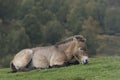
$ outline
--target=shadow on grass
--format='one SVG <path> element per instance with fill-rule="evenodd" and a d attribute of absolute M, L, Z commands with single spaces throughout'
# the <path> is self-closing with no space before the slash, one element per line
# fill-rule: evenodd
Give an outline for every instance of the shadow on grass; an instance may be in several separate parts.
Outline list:
<path fill-rule="evenodd" d="M 73 80 L 86 80 L 84 78 L 76 77 L 77 78 L 73 78 Z"/>
<path fill-rule="evenodd" d="M 84 78 L 78 77 L 73 77 L 69 78 L 59 78 L 56 80 L 86 80 Z"/>

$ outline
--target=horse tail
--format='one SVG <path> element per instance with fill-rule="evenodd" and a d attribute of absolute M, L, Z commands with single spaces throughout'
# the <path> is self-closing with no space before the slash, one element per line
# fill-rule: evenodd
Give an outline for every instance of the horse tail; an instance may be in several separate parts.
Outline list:
<path fill-rule="evenodd" d="M 27 68 L 31 67 L 32 59 L 31 57 L 31 60 L 29 62 L 26 66 L 26 68 Z"/>
<path fill-rule="evenodd" d="M 13 73 L 17 72 L 17 68 L 16 70 L 14 63 L 13 65 L 13 62 L 10 63 L 11 73 Z"/>
<path fill-rule="evenodd" d="M 33 66 L 31 66 L 32 62 L 32 59 L 34 52 L 33 50 L 28 50 L 29 55 L 30 53 L 29 57 L 30 59 L 28 63 L 25 68 L 29 68 Z M 31 55 L 31 56 L 30 57 L 30 55 Z"/>

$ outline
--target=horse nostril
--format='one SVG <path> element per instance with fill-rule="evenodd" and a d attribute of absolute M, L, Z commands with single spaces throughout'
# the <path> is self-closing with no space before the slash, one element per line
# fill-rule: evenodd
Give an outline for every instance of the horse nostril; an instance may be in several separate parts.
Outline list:
<path fill-rule="evenodd" d="M 85 60 L 84 64 L 88 64 L 88 60 Z"/>

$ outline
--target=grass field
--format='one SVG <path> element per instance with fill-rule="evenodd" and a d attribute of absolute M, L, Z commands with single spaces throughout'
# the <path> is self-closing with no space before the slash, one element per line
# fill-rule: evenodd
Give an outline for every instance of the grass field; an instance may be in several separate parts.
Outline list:
<path fill-rule="evenodd" d="M 90 59 L 90 63 L 87 65 L 74 65 L 66 67 L 58 68 L 47 69 L 39 70 L 32 70 L 28 72 L 23 72 L 11 73 L 7 73 L 9 70 L 9 68 L 0 69 L 0 80 L 120 80 L 120 57 L 105 57 L 103 58 L 92 58 Z"/>

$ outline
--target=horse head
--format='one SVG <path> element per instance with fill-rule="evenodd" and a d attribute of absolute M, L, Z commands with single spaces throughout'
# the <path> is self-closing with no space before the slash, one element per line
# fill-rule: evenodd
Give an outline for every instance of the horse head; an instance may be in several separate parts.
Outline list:
<path fill-rule="evenodd" d="M 73 39 L 74 43 L 75 41 L 74 51 L 73 55 L 76 60 L 80 63 L 81 62 L 83 64 L 87 64 L 88 62 L 88 53 L 86 45 L 86 38 L 85 38 L 81 35 L 75 35 Z"/>
<path fill-rule="evenodd" d="M 61 51 L 65 53 L 67 57 L 68 62 L 69 62 L 73 59 L 75 59 L 75 60 L 83 63 L 84 64 L 88 63 L 87 49 L 86 46 L 86 38 L 85 38 L 81 35 L 75 35 L 73 36 L 63 40 L 60 42 L 56 43 L 55 47 L 59 49 L 59 51 Z"/>
<path fill-rule="evenodd" d="M 88 52 L 86 48 L 82 48 L 81 46 L 78 50 L 78 51 L 75 55 L 76 60 L 80 63 L 85 64 L 89 63 L 88 62 Z"/>

